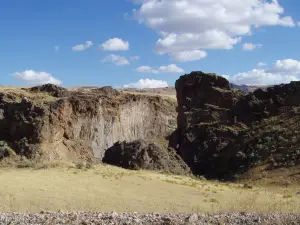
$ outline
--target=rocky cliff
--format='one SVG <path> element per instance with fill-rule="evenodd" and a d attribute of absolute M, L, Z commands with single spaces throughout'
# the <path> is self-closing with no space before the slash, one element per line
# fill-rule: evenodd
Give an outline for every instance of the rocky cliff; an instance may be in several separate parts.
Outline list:
<path fill-rule="evenodd" d="M 116 141 L 132 141 L 140 138 L 147 139 L 158 137 L 164 137 L 171 133 L 176 127 L 176 102 L 155 96 L 139 95 L 121 93 L 109 87 L 94 89 L 87 92 L 71 91 L 52 85 L 45 85 L 28 89 L 24 89 L 2 88 L 0 92 L 0 141 L 4 142 L 18 154 L 28 157 L 41 157 L 45 159 L 79 159 L 92 160 L 96 158 L 102 159 L 106 149 L 112 146 Z"/>
<path fill-rule="evenodd" d="M 230 89 L 230 84 L 225 78 L 212 74 L 207 74 L 200 72 L 192 72 L 191 74 L 182 76 L 176 82 L 176 86 L 178 105 L 177 131 L 173 134 L 169 145 L 175 148 L 192 170 L 194 174 L 206 175 L 207 177 L 232 179 L 238 174 L 246 171 L 250 168 L 260 165 L 268 165 L 268 168 L 295 166 L 300 163 L 300 120 L 300 82 L 293 82 L 288 84 L 270 87 L 265 90 L 259 89 L 247 95 L 238 90 Z"/>

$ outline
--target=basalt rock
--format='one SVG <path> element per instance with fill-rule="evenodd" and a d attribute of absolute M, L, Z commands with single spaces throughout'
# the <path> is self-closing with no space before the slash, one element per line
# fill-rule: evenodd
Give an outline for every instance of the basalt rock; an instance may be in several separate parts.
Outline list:
<path fill-rule="evenodd" d="M 202 72 L 192 72 L 191 74 L 182 76 L 176 82 L 176 86 L 178 105 L 177 129 L 170 138 L 170 145 L 176 149 L 195 174 L 215 178 L 234 178 L 237 174 L 242 173 L 257 165 L 267 163 L 271 166 L 292 166 L 300 163 L 300 136 L 298 131 L 300 127 L 299 111 L 300 107 L 300 82 L 293 82 L 287 84 L 270 87 L 264 90 L 260 89 L 246 95 L 242 92 L 230 88 L 230 84 L 225 78 L 212 74 L 206 74 Z"/>
<path fill-rule="evenodd" d="M 57 86 L 53 84 L 45 84 L 45 85 L 33 87 L 29 89 L 29 91 L 34 92 L 45 92 L 54 97 L 59 97 L 57 98 L 64 97 L 68 97 L 69 95 L 69 91 L 67 89 Z"/>
<path fill-rule="evenodd" d="M 128 169 L 134 169 L 132 170 L 140 169 L 153 170 L 176 174 L 181 175 L 187 175 L 191 174 L 189 168 L 175 150 L 171 148 L 165 148 L 155 143 L 154 143 L 140 139 L 132 142 L 119 142 L 107 150 L 102 162 L 121 167 Z"/>
<path fill-rule="evenodd" d="M 108 96 L 115 96 L 120 95 L 120 92 L 118 90 L 114 89 L 110 86 L 106 86 L 104 87 L 99 88 L 93 90 L 96 92 L 99 92 L 104 94 Z"/>

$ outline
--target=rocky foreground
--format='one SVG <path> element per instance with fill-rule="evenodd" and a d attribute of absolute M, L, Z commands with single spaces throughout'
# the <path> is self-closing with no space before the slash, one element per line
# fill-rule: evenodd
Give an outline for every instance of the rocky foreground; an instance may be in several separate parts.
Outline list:
<path fill-rule="evenodd" d="M 37 224 L 83 224 L 99 224 L 112 225 L 116 224 L 120 225 L 147 224 L 160 224 L 169 225 L 174 224 L 178 225 L 183 224 L 243 224 L 300 224 L 300 214 L 283 214 L 275 213 L 271 214 L 239 213 L 200 214 L 158 214 L 154 213 L 150 214 L 126 213 L 119 214 L 115 212 L 109 213 L 47 213 L 43 212 L 38 214 L 20 214 L 16 213 L 8 214 L 0 214 L 0 224 L 28 224 L 32 225 Z"/>

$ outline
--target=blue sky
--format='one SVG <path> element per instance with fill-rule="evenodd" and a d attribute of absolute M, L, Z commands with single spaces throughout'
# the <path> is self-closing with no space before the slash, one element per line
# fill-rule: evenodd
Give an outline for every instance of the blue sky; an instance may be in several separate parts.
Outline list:
<path fill-rule="evenodd" d="M 192 0 L 100 0 L 53 0 L 49 1 L 33 0 L 0 0 L 0 65 L 1 85 L 33 85 L 51 82 L 67 86 L 94 85 L 99 86 L 109 85 L 116 86 L 155 87 L 173 85 L 180 75 L 196 70 L 216 73 L 224 76 L 234 83 L 242 84 L 263 84 L 284 83 L 298 79 L 300 72 L 300 0 L 272 1 L 250 0 L 214 0 L 210 1 Z"/>

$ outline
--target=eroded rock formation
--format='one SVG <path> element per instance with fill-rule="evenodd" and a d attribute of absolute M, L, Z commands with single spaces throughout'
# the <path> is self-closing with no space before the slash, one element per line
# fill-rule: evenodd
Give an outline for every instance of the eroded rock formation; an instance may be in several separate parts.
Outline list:
<path fill-rule="evenodd" d="M 167 136 L 176 128 L 176 111 L 175 113 L 176 102 L 155 96 L 137 95 L 121 93 L 109 87 L 95 89 L 88 92 L 71 92 L 65 89 L 52 85 L 46 85 L 29 89 L 7 90 L 0 93 L 0 140 L 6 142 L 18 154 L 24 155 L 28 157 L 42 157 L 48 159 L 79 159 L 91 160 L 94 158 L 102 158 L 106 149 L 112 146 L 115 142 L 124 140 L 131 141 L 141 138 L 148 139 Z M 24 96 L 29 100 L 27 103 L 21 102 Z"/>
<path fill-rule="evenodd" d="M 236 174 L 244 172 L 254 166 L 268 163 L 270 167 L 279 166 L 292 166 L 300 163 L 300 141 L 299 130 L 300 82 L 294 82 L 287 84 L 270 87 L 265 90 L 258 89 L 252 93 L 245 95 L 240 91 L 230 89 L 229 83 L 225 78 L 212 74 L 207 74 L 200 72 L 192 72 L 191 74 L 182 76 L 176 83 L 178 106 L 178 129 L 173 134 L 170 142 L 170 146 L 177 148 L 179 153 L 194 173 L 216 178 L 233 178 Z"/>
<path fill-rule="evenodd" d="M 176 82 L 176 86 L 178 106 L 176 111 L 176 103 L 172 99 L 156 96 L 132 94 L 120 92 L 109 87 L 97 88 L 72 91 L 52 85 L 47 85 L 26 89 L 2 88 L 0 92 L 0 158 L 8 156 L 14 153 L 28 157 L 34 157 L 46 159 L 65 159 L 69 160 L 82 159 L 90 161 L 103 158 L 105 151 L 109 148 L 104 161 L 127 168 L 131 168 L 130 160 L 137 167 L 145 169 L 157 169 L 164 167 L 166 171 L 174 172 L 174 168 L 183 168 L 179 158 L 171 149 L 160 147 L 152 143 L 135 140 L 161 138 L 171 135 L 169 145 L 176 150 L 194 174 L 214 178 L 231 179 L 253 167 L 263 165 L 268 169 L 298 166 L 300 161 L 300 82 L 293 82 L 257 90 L 246 95 L 243 91 L 230 88 L 230 84 L 225 78 L 212 74 L 206 74 L 202 72 L 192 72 L 191 74 L 182 76 Z"/>

